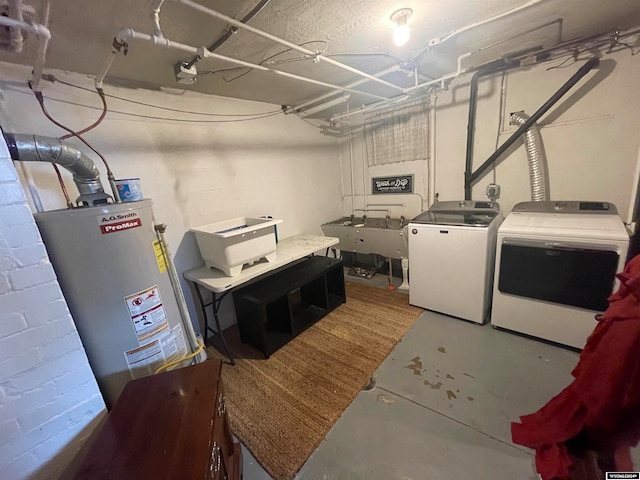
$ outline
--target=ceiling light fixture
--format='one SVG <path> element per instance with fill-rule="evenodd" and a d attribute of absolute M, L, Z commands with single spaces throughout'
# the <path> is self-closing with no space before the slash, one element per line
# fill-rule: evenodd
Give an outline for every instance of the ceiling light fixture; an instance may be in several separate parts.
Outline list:
<path fill-rule="evenodd" d="M 396 46 L 403 46 L 408 42 L 410 35 L 410 30 L 408 20 L 414 11 L 410 8 L 403 8 L 393 12 L 390 18 L 396 24 L 393 31 L 393 40 Z"/>

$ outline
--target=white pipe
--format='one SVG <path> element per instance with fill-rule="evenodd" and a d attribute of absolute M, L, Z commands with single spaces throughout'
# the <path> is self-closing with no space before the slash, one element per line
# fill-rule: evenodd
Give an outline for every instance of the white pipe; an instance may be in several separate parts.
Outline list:
<path fill-rule="evenodd" d="M 98 74 L 95 78 L 94 83 L 96 90 L 102 89 L 104 80 L 114 61 L 116 55 L 120 52 L 112 47 L 111 54 L 107 59 L 103 65 L 103 66 Z"/>
<path fill-rule="evenodd" d="M 464 32 L 478 27 L 516 13 L 522 10 L 526 9 L 543 2 L 547 0 L 531 0 L 527 3 L 484 20 L 474 23 L 453 31 L 443 37 L 436 42 L 431 41 L 429 47 L 442 43 Z"/>
<path fill-rule="evenodd" d="M 456 72 L 451 73 L 430 81 L 422 83 L 406 89 L 407 93 L 439 83 L 443 83 L 458 77 L 467 72 L 467 70 L 462 68 L 462 63 L 463 59 L 471 56 L 474 52 L 468 52 L 461 55 L 457 58 L 457 68 Z M 337 121 L 355 114 L 377 109 L 386 106 L 400 102 L 410 98 L 410 95 L 405 95 L 390 99 L 381 101 L 351 112 L 350 113 L 332 117 L 330 121 Z"/>
<path fill-rule="evenodd" d="M 39 38 L 39 44 L 32 83 L 32 87 L 34 91 L 39 91 L 38 88 L 43 66 L 45 60 L 48 43 L 51 37 L 51 34 L 48 28 L 42 25 L 35 23 L 28 23 L 23 21 L 19 21 L 5 16 L 0 16 L 0 25 L 11 27 L 17 27 L 23 30 L 29 31 Z"/>
<path fill-rule="evenodd" d="M 299 113 L 305 116 L 309 116 L 314 114 L 328 109 L 341 104 L 345 102 L 350 98 L 350 94 L 345 95 L 326 102 L 304 110 Z"/>
<path fill-rule="evenodd" d="M 0 16 L 0 25 L 11 27 L 18 27 L 24 30 L 26 30 L 41 38 L 46 38 L 48 41 L 51 37 L 49 29 L 40 24 L 34 23 L 21 22 L 17 20 L 4 16 Z"/>
<path fill-rule="evenodd" d="M 17 27 L 11 27 L 10 30 L 10 45 L 11 51 L 18 53 L 22 52 L 24 38 L 23 37 L 21 29 Z M 11 0 L 9 8 L 9 16 L 15 19 L 20 22 L 24 21 L 23 17 L 22 6 L 22 0 Z"/>
<path fill-rule="evenodd" d="M 355 198 L 354 181 L 353 158 L 353 153 L 352 134 L 351 127 L 349 127 L 349 134 L 348 138 L 349 142 L 349 157 L 350 171 L 351 193 L 351 213 L 353 214 L 355 210 Z M 347 112 L 349 112 L 349 106 L 347 103 Z"/>
<path fill-rule="evenodd" d="M 154 36 L 160 37 L 164 37 L 164 36 L 161 30 L 159 14 L 160 14 L 160 10 L 165 0 L 157 0 L 157 6 L 152 8 L 152 18 L 154 26 Z"/>
<path fill-rule="evenodd" d="M 497 15 L 454 31 L 444 37 L 436 42 L 432 41 L 428 48 L 430 48 L 436 44 L 442 43 L 459 34 L 513 14 L 547 0 L 531 0 L 525 4 Z M 409 88 L 404 89 L 404 93 L 410 93 L 434 84 L 441 83 L 454 79 L 466 73 L 466 69 L 462 70 L 462 61 L 476 52 L 472 51 L 460 55 L 457 59 L 457 68 L 456 72 L 445 75 L 436 79 L 421 83 Z M 377 108 L 384 106 L 379 104 L 374 104 L 365 109 L 361 109 L 350 112 L 351 115 Z M 342 118 L 345 118 L 349 115 L 341 115 L 342 116 L 334 117 L 330 121 L 338 120 Z M 392 99 L 391 102 L 402 101 L 399 99 Z"/>
<path fill-rule="evenodd" d="M 127 28 L 120 31 L 115 38 L 115 43 L 126 43 L 126 40 L 132 39 L 146 41 L 152 43 L 157 46 L 179 50 L 191 55 L 195 55 L 201 58 L 211 58 L 226 61 L 233 64 L 257 70 L 266 72 L 328 88 L 367 96 L 381 100 L 389 100 L 381 96 L 328 83 L 301 76 L 240 60 L 215 53 L 209 51 L 203 47 L 198 48 L 172 41 L 164 37 L 159 37 L 138 32 L 130 28 Z M 112 55 L 106 62 L 100 73 L 96 78 L 96 85 L 101 84 L 106 76 L 113 61 L 113 50 Z"/>
<path fill-rule="evenodd" d="M 46 29 L 48 35 L 43 38 L 40 38 L 36 55 L 36 60 L 34 64 L 33 75 L 31 84 L 31 88 L 35 91 L 40 91 L 39 84 L 43 71 L 46 60 L 46 55 L 50 38 L 50 33 L 48 29 L 50 14 L 50 0 L 46 0 L 42 6 L 41 17 L 42 27 Z"/>
<path fill-rule="evenodd" d="M 240 29 L 243 29 L 262 37 L 310 56 L 317 60 L 325 62 L 375 82 L 386 86 L 397 91 L 404 92 L 404 88 L 378 78 L 372 75 L 344 64 L 318 53 L 300 46 L 294 43 L 285 40 L 244 23 L 216 11 L 203 6 L 190 0 L 173 0 L 173 1 L 190 7 L 196 10 L 221 20 Z"/>
<path fill-rule="evenodd" d="M 396 98 L 384 100 L 356 110 L 354 111 L 332 117 L 330 120 L 332 122 L 340 120 L 359 113 L 364 113 L 368 111 L 374 110 L 394 104 L 412 98 L 408 95 L 403 95 Z"/>
<path fill-rule="evenodd" d="M 328 92 L 328 93 L 315 97 L 304 102 L 298 105 L 292 107 L 288 110 L 296 111 L 305 107 L 326 99 L 330 97 L 339 93 L 340 92 Z M 385 69 L 379 72 L 372 74 L 376 77 L 381 77 L 394 72 L 400 70 L 400 66 L 396 65 L 395 66 Z M 353 88 L 370 81 L 368 78 L 364 78 L 353 82 L 346 85 L 347 88 Z"/>
<path fill-rule="evenodd" d="M 437 95 L 433 95 L 433 102 L 430 108 L 429 135 L 430 142 L 429 143 L 429 159 L 427 165 L 428 184 L 427 191 L 427 198 L 430 206 L 435 202 L 436 182 L 436 137 L 437 139 L 436 130 L 436 111 Z"/>
<path fill-rule="evenodd" d="M 367 170 L 368 166 L 367 163 L 366 150 L 365 127 L 363 123 L 362 128 L 362 135 L 361 144 L 362 156 L 361 154 L 362 160 L 362 167 L 363 189 L 363 199 L 365 203 L 366 208 L 367 182 Z"/>

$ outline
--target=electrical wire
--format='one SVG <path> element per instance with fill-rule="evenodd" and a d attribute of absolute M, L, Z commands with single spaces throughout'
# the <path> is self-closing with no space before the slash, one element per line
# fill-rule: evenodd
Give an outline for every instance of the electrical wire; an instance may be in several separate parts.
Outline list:
<path fill-rule="evenodd" d="M 246 69 L 246 71 L 239 75 L 230 79 L 222 78 L 227 84 L 242 77 L 250 73 L 253 69 L 249 67 L 233 67 L 231 68 L 222 69 L 211 71 L 206 71 L 199 74 L 198 76 L 202 75 L 219 73 L 227 71 L 232 71 Z M 297 45 L 301 47 L 315 43 L 323 43 L 325 47 L 321 50 L 316 50 L 316 54 L 323 55 L 326 51 L 328 47 L 328 42 L 323 40 L 311 40 Z M 278 56 L 289 52 L 293 50 L 293 48 L 286 48 L 262 60 L 258 65 L 264 65 L 272 59 Z M 312 58 L 310 55 L 304 55 L 281 63 L 288 63 L 291 61 L 301 61 Z M 271 65 L 280 64 L 276 62 L 268 63 Z"/>
<path fill-rule="evenodd" d="M 218 117 L 246 117 L 280 112 L 280 110 L 275 110 L 249 114 L 225 114 L 202 112 L 192 111 L 172 108 L 138 101 L 110 94 L 103 94 L 107 97 L 142 106 L 180 113 L 195 115 Z M 53 81 L 72 87 L 90 92 L 94 92 L 95 90 L 77 85 L 64 81 L 63 81 L 52 76 L 48 78 L 53 77 Z M 122 113 L 112 110 L 110 110 L 111 112 Z"/>
<path fill-rule="evenodd" d="M 591 37 L 584 39 L 580 43 L 580 39 L 569 42 L 563 47 L 571 51 L 563 55 L 558 55 L 555 59 L 560 59 L 564 58 L 564 60 L 558 64 L 548 68 L 547 71 L 555 69 L 567 68 L 571 66 L 579 60 L 578 56 L 588 51 L 592 54 L 596 52 L 604 52 L 608 54 L 612 53 L 616 47 L 621 47 L 630 51 L 631 57 L 640 53 L 640 49 L 635 50 L 631 44 L 619 41 L 620 39 L 639 34 L 640 30 L 637 29 L 622 35 L 618 32 L 605 38 L 601 36 Z M 575 47 L 572 45 L 578 45 L 583 48 Z M 572 58 L 573 62 L 567 64 Z"/>
<path fill-rule="evenodd" d="M 275 110 L 270 113 L 260 114 L 250 118 L 241 118 L 226 120 L 205 120 L 183 119 L 140 114 L 112 109 L 108 109 L 110 113 L 119 114 L 132 117 L 180 123 L 196 123 L 200 124 L 221 123 L 227 123 L 242 122 L 262 119 L 272 117 L 278 115 L 283 114 L 283 110 Z M 50 97 L 44 97 L 51 101 L 62 103 L 95 110 L 99 108 L 81 103 Z"/>

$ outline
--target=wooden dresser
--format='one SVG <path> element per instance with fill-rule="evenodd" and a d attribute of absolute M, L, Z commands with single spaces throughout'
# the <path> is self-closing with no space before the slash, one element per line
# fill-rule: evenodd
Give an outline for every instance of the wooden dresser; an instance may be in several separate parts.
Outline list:
<path fill-rule="evenodd" d="M 76 472 L 75 479 L 92 480 L 108 479 L 119 480 L 165 479 L 186 480 L 239 480 L 242 476 L 242 460 L 239 442 L 234 443 L 227 421 L 221 376 L 221 361 L 209 360 L 200 364 L 131 381 L 126 386 L 97 434 L 86 456 Z"/>

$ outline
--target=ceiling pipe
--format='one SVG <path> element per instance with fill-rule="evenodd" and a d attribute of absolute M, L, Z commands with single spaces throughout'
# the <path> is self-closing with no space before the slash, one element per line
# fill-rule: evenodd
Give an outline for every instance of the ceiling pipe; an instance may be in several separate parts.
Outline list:
<path fill-rule="evenodd" d="M 195 47 L 172 41 L 164 37 L 159 37 L 134 31 L 133 29 L 128 28 L 120 31 L 114 39 L 112 49 L 112 54 L 105 63 L 101 71 L 96 78 L 95 82 L 96 88 L 101 88 L 103 82 L 114 60 L 116 54 L 123 50 L 126 52 L 128 48 L 127 40 L 135 39 L 148 42 L 160 47 L 176 49 L 191 55 L 196 55 L 202 59 L 207 58 L 211 58 L 226 61 L 233 64 L 266 72 L 300 81 L 332 89 L 366 96 L 380 100 L 388 100 L 386 97 L 316 80 L 244 61 L 211 52 L 204 47 Z"/>
<path fill-rule="evenodd" d="M 231 28 L 227 29 L 226 33 L 207 48 L 212 53 L 225 43 L 239 30 L 236 26 Z M 247 23 L 263 10 L 271 0 L 261 0 L 251 11 L 239 21 L 243 23 Z M 189 69 L 199 61 L 199 57 L 195 56 L 185 65 L 185 68 Z"/>
<path fill-rule="evenodd" d="M 350 116 L 379 108 L 383 106 L 388 106 L 388 104 L 402 101 L 409 97 L 409 93 L 415 92 L 419 89 L 423 89 L 430 86 L 438 84 L 444 84 L 468 72 L 468 70 L 462 68 L 462 63 L 464 59 L 472 55 L 474 52 L 467 52 L 457 57 L 457 68 L 455 72 L 443 76 L 420 84 L 418 84 L 405 90 L 405 95 L 400 95 L 390 99 L 386 99 L 382 101 L 347 113 L 332 117 L 330 120 L 332 122 L 339 121 Z"/>
<path fill-rule="evenodd" d="M 293 112 L 303 109 L 308 106 L 319 102 L 329 98 L 340 93 L 341 92 L 328 92 L 328 93 L 312 98 L 297 105 L 289 107 L 285 110 L 285 113 Z M 377 77 L 381 77 L 391 73 L 399 71 L 401 69 L 399 65 L 395 65 L 385 69 L 373 74 L 373 76 Z M 367 77 L 348 84 L 344 87 L 353 88 L 370 81 Z"/>
<path fill-rule="evenodd" d="M 39 84 L 46 57 L 46 53 L 51 34 L 48 28 L 43 25 L 35 23 L 28 23 L 23 21 L 19 21 L 5 16 L 0 16 L 0 24 L 12 28 L 19 28 L 34 34 L 38 38 L 39 42 L 31 85 L 34 91 L 39 91 Z M 49 2 L 47 1 L 44 8 L 48 9 Z"/>
<path fill-rule="evenodd" d="M 486 24 L 509 16 L 543 2 L 548 0 L 531 0 L 525 4 L 492 17 L 466 26 L 452 32 L 441 38 L 432 39 L 427 47 L 414 56 L 410 61 L 413 61 L 426 51 L 436 45 L 444 42 L 462 33 L 479 27 Z M 438 84 L 444 84 L 464 74 L 468 73 L 469 69 L 463 69 L 462 64 L 465 59 L 489 47 L 482 48 L 464 53 L 458 57 L 456 61 L 457 67 L 455 72 L 447 74 L 438 78 L 417 84 L 404 90 L 406 94 L 411 94 L 419 90 Z M 331 117 L 331 121 L 337 121 L 350 116 L 377 108 L 381 106 L 386 106 L 388 102 L 381 104 L 374 104 L 370 107 L 354 110 L 345 115 Z M 523 33 L 525 34 L 551 24 L 562 21 L 558 19 Z M 400 101 L 406 97 L 397 96 L 397 101 Z M 494 46 L 502 42 L 497 42 Z"/>
<path fill-rule="evenodd" d="M 350 72 L 397 91 L 404 92 L 405 89 L 394 84 L 380 79 L 372 75 L 332 59 L 319 53 L 300 46 L 294 43 L 285 40 L 239 21 L 216 11 L 203 6 L 190 0 L 171 0 L 190 7 L 196 10 L 226 22 L 231 25 L 248 31 L 262 37 L 302 53 L 311 57 L 317 61 L 323 61 L 337 67 Z"/>
<path fill-rule="evenodd" d="M 10 28 L 10 47 L 11 51 L 18 53 L 22 52 L 23 44 L 24 40 L 21 29 L 17 27 L 12 27 L 14 28 Z M 22 0 L 12 0 L 9 5 L 9 16 L 15 19 L 20 22 L 24 21 L 23 15 L 23 11 Z"/>
<path fill-rule="evenodd" d="M 504 72 L 510 69 L 519 67 L 520 61 L 513 65 L 508 64 L 505 60 L 498 60 L 480 68 L 472 77 L 470 84 L 469 105 L 467 129 L 467 136 L 464 177 L 464 182 L 465 200 L 471 200 L 471 186 L 467 179 L 472 175 L 475 134 L 475 129 L 478 93 L 479 82 L 481 78 L 499 72 Z"/>
<path fill-rule="evenodd" d="M 486 19 L 473 23 L 451 32 L 442 37 L 437 37 L 431 40 L 427 46 L 416 54 L 413 59 L 417 58 L 425 52 L 432 48 L 433 46 L 441 44 L 460 34 L 465 32 L 495 21 L 512 15 L 521 11 L 532 7 L 547 0 L 531 0 L 524 4 Z"/>
<path fill-rule="evenodd" d="M 298 112 L 304 116 L 309 116 L 314 114 L 328 109 L 339 105 L 349 100 L 350 96 L 349 94 L 342 96 L 317 105 L 308 109 Z"/>
<path fill-rule="evenodd" d="M 156 0 L 157 5 L 152 8 L 152 18 L 154 26 L 154 35 L 161 38 L 164 37 L 161 29 L 159 16 L 161 8 L 165 0 Z"/>
<path fill-rule="evenodd" d="M 35 91 L 40 91 L 39 83 L 41 79 L 46 61 L 46 57 L 50 35 L 48 37 L 44 37 L 39 41 L 36 56 L 36 60 L 34 64 L 33 73 L 31 84 L 31 88 Z M 50 0 L 45 0 L 42 5 L 41 15 L 42 27 L 48 30 L 50 15 Z"/>

